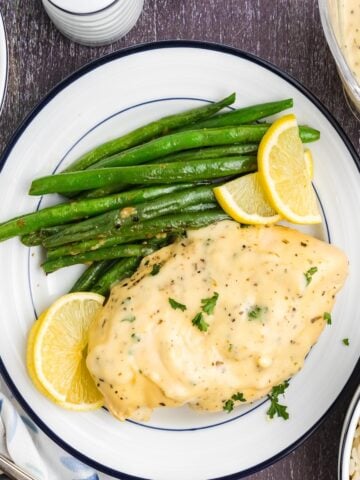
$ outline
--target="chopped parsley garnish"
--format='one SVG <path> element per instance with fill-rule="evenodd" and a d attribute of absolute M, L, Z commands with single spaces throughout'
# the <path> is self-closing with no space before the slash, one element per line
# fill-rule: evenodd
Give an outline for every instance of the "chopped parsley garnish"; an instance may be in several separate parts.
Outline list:
<path fill-rule="evenodd" d="M 229 413 L 233 410 L 235 401 L 246 402 L 246 400 L 244 397 L 243 393 L 239 392 L 233 395 L 232 395 L 231 399 L 229 399 L 225 401 L 223 406 L 223 410 Z"/>
<path fill-rule="evenodd" d="M 208 298 L 202 299 L 201 300 L 201 306 L 202 312 L 198 312 L 192 320 L 193 325 L 198 327 L 200 331 L 204 331 L 206 332 L 209 326 L 209 325 L 204 319 L 204 317 L 203 312 L 209 315 L 213 314 L 219 294 L 216 292 L 214 292 L 213 296 Z"/>
<path fill-rule="evenodd" d="M 229 413 L 233 410 L 234 406 L 234 401 L 231 399 L 229 399 L 225 401 L 223 406 L 223 410 Z"/>
<path fill-rule="evenodd" d="M 201 305 L 202 311 L 208 314 L 209 315 L 213 314 L 219 295 L 217 292 L 214 292 L 213 296 L 209 298 L 201 299 Z"/>
<path fill-rule="evenodd" d="M 160 264 L 154 264 L 150 273 L 150 275 L 154 276 L 158 274 L 160 270 L 161 266 Z"/>
<path fill-rule="evenodd" d="M 304 274 L 306 281 L 306 286 L 307 286 L 311 283 L 313 275 L 318 271 L 318 268 L 316 267 L 311 267 L 311 268 L 304 273 Z"/>
<path fill-rule="evenodd" d="M 331 315 L 329 312 L 324 312 L 323 317 L 324 320 L 326 320 L 327 324 L 330 325 L 332 324 L 332 320 Z"/>
<path fill-rule="evenodd" d="M 285 381 L 284 383 L 273 387 L 268 397 L 271 403 L 269 409 L 267 410 L 267 414 L 272 420 L 276 416 L 281 417 L 286 420 L 290 417 L 287 411 L 287 406 L 280 404 L 278 400 L 279 395 L 283 395 L 286 389 L 289 385 L 288 381 Z"/>
<path fill-rule="evenodd" d="M 173 299 L 169 297 L 168 300 L 170 304 L 173 309 L 181 309 L 179 310 L 184 311 L 188 308 L 185 305 L 180 303 Z"/>
<path fill-rule="evenodd" d="M 257 305 L 256 305 L 249 311 L 248 312 L 248 319 L 251 320 L 259 319 L 262 315 L 264 313 L 268 310 L 267 307 L 261 307 Z"/>
<path fill-rule="evenodd" d="M 243 393 L 241 392 L 239 392 L 235 394 L 231 397 L 234 401 L 246 402 L 246 398 L 245 400 Z"/>
<path fill-rule="evenodd" d="M 128 315 L 130 316 L 125 317 L 120 321 L 122 322 L 126 322 L 133 323 L 136 319 L 137 318 L 133 315 Z"/>
<path fill-rule="evenodd" d="M 209 315 L 213 314 L 218 297 L 219 299 L 219 294 L 215 291 L 213 296 L 208 298 L 201 298 L 201 310 Z M 203 313 L 199 311 L 192 320 L 192 324 L 197 327 L 203 332 L 206 332 L 209 327 L 209 323 L 205 322 Z"/>
<path fill-rule="evenodd" d="M 344 338 L 342 341 L 345 346 L 349 346 L 349 339 L 348 338 Z"/>
<path fill-rule="evenodd" d="M 202 312 L 198 312 L 192 320 L 192 324 L 197 327 L 200 331 L 202 331 L 206 332 L 209 326 L 209 325 L 204 319 L 203 314 Z"/>

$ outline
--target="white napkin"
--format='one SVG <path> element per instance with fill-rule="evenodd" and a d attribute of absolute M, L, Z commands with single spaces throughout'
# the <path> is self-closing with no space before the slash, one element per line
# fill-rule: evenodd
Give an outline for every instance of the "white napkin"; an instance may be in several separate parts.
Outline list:
<path fill-rule="evenodd" d="M 17 465 L 25 470 L 39 480 L 103 480 L 112 478 L 107 476 L 98 474 L 91 468 L 73 457 L 59 447 L 41 431 L 38 428 L 24 413 L 0 377 L 0 452 L 14 461 Z"/>

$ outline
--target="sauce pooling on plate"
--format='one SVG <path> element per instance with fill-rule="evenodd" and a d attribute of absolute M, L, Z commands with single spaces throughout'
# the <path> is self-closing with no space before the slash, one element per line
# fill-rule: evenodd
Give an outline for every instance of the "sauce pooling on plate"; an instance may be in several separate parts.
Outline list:
<path fill-rule="evenodd" d="M 302 367 L 305 357 L 323 329 L 334 303 L 336 294 L 344 283 L 347 273 L 347 260 L 344 254 L 335 247 L 291 229 L 278 226 L 241 228 L 237 222 L 224 221 L 202 229 L 188 232 L 187 236 L 145 258 L 137 272 L 129 279 L 114 286 L 109 299 L 90 329 L 87 365 L 111 413 L 121 420 L 128 418 L 147 420 L 155 407 L 188 405 L 201 411 L 220 411 L 226 408 L 226 402 L 234 396 L 242 401 L 251 402 L 267 394 L 272 388 L 290 377 Z"/>

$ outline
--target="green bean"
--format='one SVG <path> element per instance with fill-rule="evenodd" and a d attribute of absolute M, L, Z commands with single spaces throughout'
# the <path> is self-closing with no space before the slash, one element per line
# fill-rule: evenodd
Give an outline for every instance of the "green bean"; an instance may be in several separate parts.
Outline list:
<path fill-rule="evenodd" d="M 131 167 L 119 167 L 60 174 L 41 178 L 33 181 L 30 190 L 30 195 L 38 195 L 50 193 L 57 193 L 102 187 L 108 185 L 115 184 L 122 180 L 130 184 L 143 184 L 185 182 L 215 178 L 244 173 L 256 170 L 257 163 L 255 157 L 249 156 L 237 157 L 229 157 L 190 162 L 177 162 L 166 164 L 150 165 L 146 165 Z"/>
<path fill-rule="evenodd" d="M 87 251 L 91 251 L 116 245 L 125 244 L 133 241 L 147 239 L 166 233 L 172 233 L 181 232 L 188 229 L 197 229 L 225 219 L 231 219 L 223 210 L 218 208 L 207 211 L 167 215 L 129 226 L 125 227 L 119 231 L 109 232 L 109 236 L 103 238 L 82 241 L 60 246 L 48 251 L 48 258 L 56 258 L 69 255 L 76 255 Z"/>
<path fill-rule="evenodd" d="M 59 232 L 69 225 L 59 225 L 55 226 L 46 228 L 21 236 L 21 242 L 26 246 L 36 246 L 41 245 L 44 239 Z"/>
<path fill-rule="evenodd" d="M 134 257 L 126 259 L 121 259 L 113 264 L 95 283 L 96 284 L 92 286 L 91 291 L 105 295 L 107 295 L 110 289 L 113 284 L 131 276 L 136 270 L 139 265 L 142 258 L 140 257 Z M 170 238 L 165 238 L 165 240 L 159 240 L 149 241 L 148 243 L 154 247 L 154 251 L 161 248 L 165 245 L 169 243 Z"/>
<path fill-rule="evenodd" d="M 141 236 L 153 236 L 159 233 L 166 233 L 177 232 L 189 229 L 197 229 L 209 225 L 209 224 L 230 218 L 223 210 L 218 208 L 219 209 L 197 213 L 180 213 L 172 215 L 166 215 L 139 223 L 127 226 L 120 230 L 115 230 L 111 233 L 120 239 L 127 237 L 133 239 L 138 238 Z"/>
<path fill-rule="evenodd" d="M 111 234 L 115 230 L 119 228 L 124 228 L 125 225 L 135 224 L 139 219 L 132 218 L 130 217 L 126 219 L 126 222 L 121 225 L 116 225 L 116 219 L 114 216 L 112 226 L 109 221 L 109 226 L 107 227 L 85 230 L 79 232 L 69 233 L 65 236 L 57 236 L 51 237 L 45 241 L 44 240 L 43 246 L 49 250 L 49 258 L 54 258 L 51 253 L 53 249 L 62 245 L 70 244 L 81 241 L 90 240 L 96 238 L 98 239 L 105 238 Z M 218 208 L 219 206 L 217 202 L 210 202 L 200 203 L 173 210 L 173 213 L 187 213 L 200 212 Z M 159 217 L 154 211 L 152 214 L 145 217 L 148 219 Z M 170 209 L 160 212 L 163 215 L 170 213 Z M 142 221 L 146 219 L 143 217 Z"/>
<path fill-rule="evenodd" d="M 202 147 L 240 143 L 255 143 L 259 142 L 270 126 L 262 125 L 245 125 L 234 127 L 225 127 L 221 128 L 192 130 L 172 134 L 161 137 L 123 152 L 119 154 L 111 156 L 100 161 L 93 165 L 90 169 L 96 169 L 114 167 L 140 165 L 138 164 L 148 163 L 154 160 L 176 152 Z"/>
<path fill-rule="evenodd" d="M 51 260 L 47 260 L 41 265 L 46 274 L 51 273 L 61 268 L 72 265 L 104 260 L 112 260 L 124 257 L 134 257 L 145 256 L 153 252 L 155 248 L 149 245 L 126 244 L 128 245 L 120 245 L 88 252 L 77 255 L 71 255 Z"/>
<path fill-rule="evenodd" d="M 187 161 L 207 159 L 221 157 L 240 155 L 251 153 L 256 153 L 258 149 L 258 144 L 236 144 L 232 145 L 228 145 L 216 147 L 209 147 L 198 149 L 187 150 L 183 151 L 157 159 L 151 162 L 152 164 L 176 162 L 179 161 Z M 122 183 L 83 192 L 78 198 L 97 198 L 105 196 L 115 192 L 122 188 L 126 188 L 126 186 Z"/>
<path fill-rule="evenodd" d="M 174 213 L 194 213 L 199 212 L 206 211 L 219 208 L 219 204 L 215 202 L 208 202 L 206 203 L 202 203 L 198 204 L 190 205 L 187 207 L 179 210 Z"/>
<path fill-rule="evenodd" d="M 107 196 L 117 191 L 119 184 L 115 184 L 104 187 L 96 189 L 84 191 L 77 196 L 78 199 L 92 199 Z M 209 180 L 197 181 L 196 184 L 207 184 L 216 182 L 216 179 L 211 179 Z M 126 189 L 134 188 L 134 185 L 129 185 L 121 184 L 122 187 L 126 187 Z M 144 185 L 138 186 L 138 189 L 144 187 Z M 161 163 L 160 161 L 156 163 Z"/>
<path fill-rule="evenodd" d="M 102 233 L 107 231 L 115 226 L 117 220 L 122 209 L 116 209 L 82 221 L 74 224 L 68 225 L 66 229 L 42 239 L 42 244 L 46 249 L 51 245 L 53 241 L 62 240 L 59 244 L 68 243 L 67 239 L 70 238 L 70 242 L 87 238 L 86 236 L 90 231 L 92 236 L 88 238 L 96 237 Z M 127 208 L 135 208 L 135 206 L 131 207 L 124 207 Z"/>
<path fill-rule="evenodd" d="M 98 199 L 82 200 L 48 207 L 36 212 L 20 216 L 0 224 L 0 241 L 19 235 L 24 235 L 39 230 L 44 227 L 56 226 L 67 223 L 71 221 L 99 214 L 109 210 L 118 208 L 123 206 L 136 204 L 162 195 L 168 193 L 192 187 L 192 182 L 187 184 L 154 186 L 149 188 L 140 188 Z"/>
<path fill-rule="evenodd" d="M 129 224 L 180 211 L 194 204 L 198 207 L 201 203 L 214 202 L 215 200 L 212 186 L 201 186 L 195 188 L 169 194 L 162 196 L 155 200 L 132 206 L 128 206 L 118 210 L 111 211 L 70 226 L 66 229 L 48 238 L 44 239 L 43 244 L 46 248 L 52 248 L 56 246 L 81 240 L 97 237 L 108 232 L 112 229 L 117 229 Z"/>
<path fill-rule="evenodd" d="M 106 261 L 95 262 L 86 269 L 73 286 L 69 292 L 91 291 L 93 286 L 100 278 L 104 274 L 106 270 L 108 270 L 113 263 L 113 261 L 105 260 Z"/>
<path fill-rule="evenodd" d="M 96 198 L 111 194 L 112 193 L 118 191 L 119 188 L 124 188 L 124 183 L 117 183 L 109 186 L 86 191 L 81 196 L 81 198 Z M 320 138 L 320 132 L 317 130 L 307 126 L 300 126 L 299 129 L 300 137 L 304 144 L 305 143 L 314 142 Z M 184 155 L 184 158 L 179 157 L 178 160 L 186 160 L 191 157 L 186 157 L 187 151 L 177 152 L 179 153 L 172 154 L 152 160 L 151 163 L 168 163 L 167 160 L 169 157 L 169 162 L 176 161 L 171 157 L 174 155 Z M 260 127 L 266 130 L 270 127 L 270 124 L 263 123 Z M 241 145 L 235 144 L 234 143 L 233 148 L 239 148 L 241 152 Z M 204 158 L 215 158 L 211 155 L 202 157 Z M 243 146 L 246 150 L 249 146 L 244 144 Z M 193 149 L 189 151 L 189 156 L 193 150 Z M 224 147 L 227 148 L 232 147 L 230 146 L 232 145 Z M 252 150 L 251 146 L 248 153 Z M 196 157 L 192 160 L 198 159 Z M 224 156 L 227 155 L 226 151 Z"/>
<path fill-rule="evenodd" d="M 153 138 L 166 134 L 170 130 L 210 117 L 225 107 L 231 105 L 235 100 L 235 92 L 229 96 L 218 102 L 210 104 L 165 117 L 150 123 L 118 138 L 109 141 L 84 154 L 77 160 L 64 170 L 68 172 L 82 170 L 87 168 L 94 163 L 101 159 L 130 148 L 148 141 Z"/>
<path fill-rule="evenodd" d="M 77 197 L 76 198 L 80 200 L 85 199 L 91 199 L 104 197 L 122 191 L 126 190 L 131 186 L 122 183 L 118 184 L 115 184 L 110 186 L 104 187 L 97 189 L 80 192 L 76 192 Z"/>
<path fill-rule="evenodd" d="M 300 127 L 299 125 L 299 134 L 301 139 L 303 143 L 310 143 L 319 140 L 320 136 L 320 131 L 308 126 L 301 125 Z"/>
<path fill-rule="evenodd" d="M 214 158 L 220 158 L 222 157 L 242 155 L 250 153 L 256 153 L 258 149 L 258 144 L 235 144 L 231 145 L 228 145 L 202 148 L 182 151 L 153 161 L 152 163 L 168 163 L 180 161 L 185 161 L 200 160 Z"/>
<path fill-rule="evenodd" d="M 190 125 L 179 128 L 177 131 L 182 131 L 197 128 L 210 128 L 228 126 L 232 126 L 251 123 L 263 118 L 293 107 L 293 98 L 283 100 L 255 105 L 243 108 L 217 115 L 207 120 L 199 121 L 194 125 Z"/>
<path fill-rule="evenodd" d="M 225 151 L 220 155 L 220 150 L 223 147 L 209 147 L 200 150 L 204 150 L 204 155 L 201 154 L 195 155 L 193 159 L 191 153 L 201 149 L 194 149 L 187 151 L 180 152 L 153 160 L 151 163 L 169 163 L 175 161 L 184 161 L 189 159 L 196 160 L 210 158 L 216 158 L 216 156 L 228 156 L 232 147 L 234 156 L 237 148 L 239 154 L 256 151 L 255 145 L 248 144 L 242 145 L 235 144 L 233 145 L 225 146 Z M 93 190 L 89 190 L 81 195 L 80 198 L 99 198 L 117 191 L 127 186 L 122 183 L 100 188 Z M 320 138 L 320 132 L 310 127 L 304 126 L 300 126 L 299 129 L 301 140 L 305 143 L 314 142 Z M 219 155 L 208 155 L 205 150 L 209 150 L 212 148 L 219 148 L 219 154 Z M 270 124 L 266 123 L 262 124 L 264 128 L 269 128 Z M 176 155 L 179 155 L 178 159 L 176 160 Z"/>
<path fill-rule="evenodd" d="M 106 296 L 113 284 L 121 281 L 126 278 L 131 276 L 135 271 L 140 263 L 142 257 L 130 257 L 132 258 L 121 259 L 112 266 L 109 269 L 96 283 L 92 286 L 91 291 Z"/>
<path fill-rule="evenodd" d="M 258 143 L 272 124 L 262 123 L 264 124 L 235 126 L 207 129 L 197 129 L 176 133 L 161 137 L 123 152 L 119 154 L 108 157 L 92 165 L 89 169 L 94 169 L 125 166 L 132 166 L 150 162 L 154 160 L 176 152 L 202 147 L 211 146 L 241 143 Z M 305 128 L 307 135 L 316 133 L 317 131 L 308 127 L 300 127 L 300 137 Z"/>

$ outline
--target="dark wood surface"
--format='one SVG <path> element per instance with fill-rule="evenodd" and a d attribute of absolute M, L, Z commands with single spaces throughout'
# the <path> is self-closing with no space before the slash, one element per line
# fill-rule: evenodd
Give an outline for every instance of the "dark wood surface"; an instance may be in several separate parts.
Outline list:
<path fill-rule="evenodd" d="M 4 17 L 9 43 L 9 80 L 7 96 L 0 120 L 0 150 L 2 150 L 21 121 L 45 94 L 55 85 L 79 67 L 96 58 L 127 46 L 150 41 L 169 39 L 192 39 L 219 42 L 240 48 L 270 61 L 292 75 L 312 91 L 332 113 L 342 126 L 359 153 L 360 149 L 359 124 L 351 113 L 346 103 L 335 67 L 322 32 L 316 0 L 145 0 L 145 8 L 137 24 L 129 34 L 118 42 L 106 47 L 90 48 L 75 44 L 63 37 L 49 20 L 42 8 L 40 0 L 0 0 L 0 10 Z M 272 466 L 250 477 L 253 480 L 336 480 L 337 458 L 340 433 L 345 411 L 358 380 L 356 378 L 317 431 L 292 453 Z"/>

